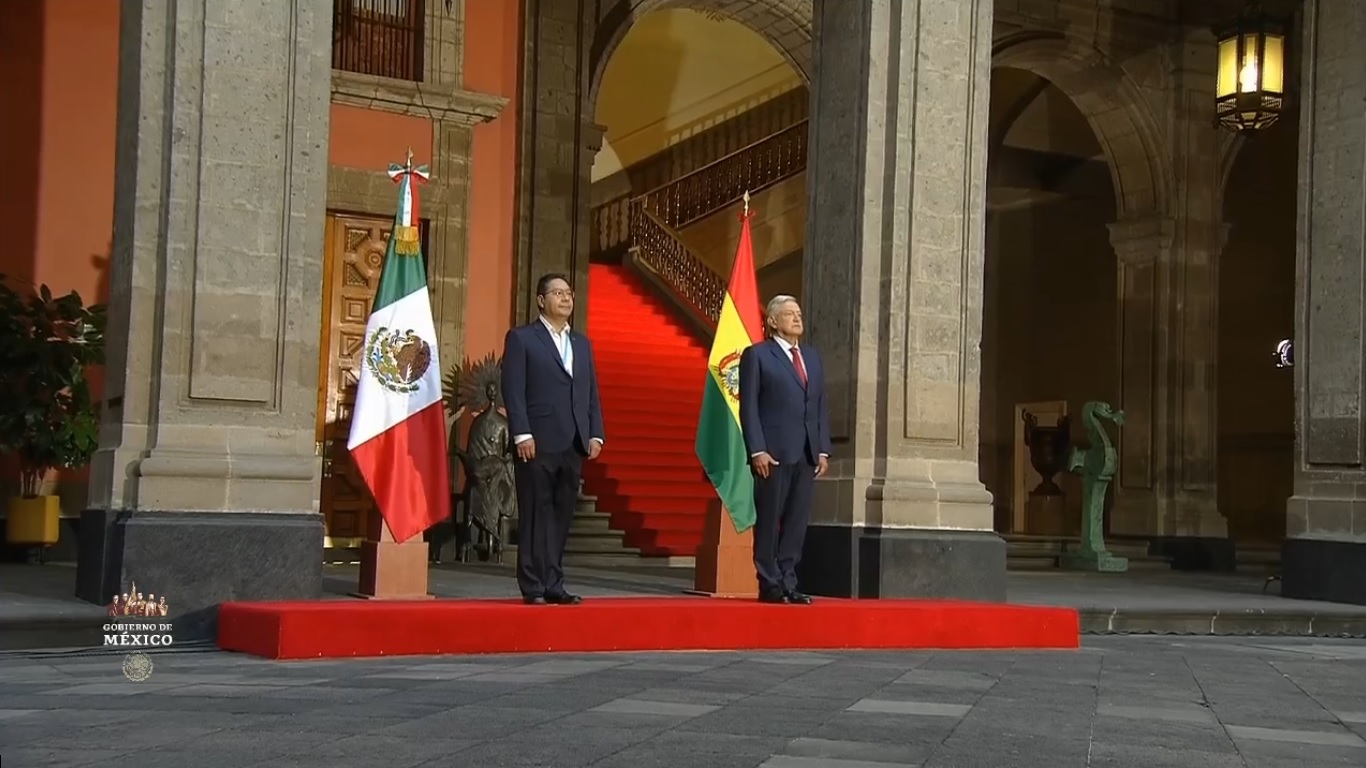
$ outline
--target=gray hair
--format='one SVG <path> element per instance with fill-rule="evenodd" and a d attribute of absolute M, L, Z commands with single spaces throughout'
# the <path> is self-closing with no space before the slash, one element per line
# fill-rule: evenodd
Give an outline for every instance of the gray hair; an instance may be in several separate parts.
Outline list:
<path fill-rule="evenodd" d="M 766 319 L 771 320 L 776 318 L 783 305 L 790 303 L 798 303 L 797 299 L 792 295 L 779 294 L 770 299 L 766 306 Z"/>

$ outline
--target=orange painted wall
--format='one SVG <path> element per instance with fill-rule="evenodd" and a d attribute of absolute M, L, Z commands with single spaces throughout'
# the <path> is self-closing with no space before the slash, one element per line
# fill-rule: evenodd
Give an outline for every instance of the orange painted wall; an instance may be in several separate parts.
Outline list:
<path fill-rule="evenodd" d="M 89 304 L 108 298 L 108 257 L 111 249 L 118 62 L 119 0 L 0 0 L 0 102 L 7 105 L 5 120 L 0 120 L 0 164 L 9 178 L 0 188 L 0 228 L 9 242 L 0 252 L 0 271 L 36 283 L 48 283 L 57 294 L 76 289 Z"/>
<path fill-rule="evenodd" d="M 6 74 L 0 80 L 0 102 L 11 106 L 0 123 L 0 168 L 4 168 L 9 179 L 0 188 L 0 229 L 9 244 L 0 251 L 0 272 L 25 282 L 32 281 L 36 251 L 37 199 L 33 185 L 41 164 L 44 22 L 43 5 L 27 0 L 0 0 L 0 70 Z"/>
<path fill-rule="evenodd" d="M 505 97 L 509 101 L 497 118 L 474 128 L 470 206 L 468 293 L 469 301 L 466 313 L 466 355 L 476 360 L 492 351 L 501 355 L 503 338 L 511 321 L 514 271 L 515 194 L 517 173 L 518 105 L 522 43 L 521 22 L 522 2 L 476 2 L 465 4 L 464 85 L 465 90 Z"/>
<path fill-rule="evenodd" d="M 329 149 L 329 161 L 331 165 L 363 169 L 379 173 L 384 172 L 391 163 L 403 161 L 410 146 L 414 154 L 414 163 L 423 164 L 431 162 L 433 142 L 432 124 L 428 119 L 346 105 L 332 104 L 330 116 Z"/>
<path fill-rule="evenodd" d="M 7 105 L 0 123 L 0 166 L 8 176 L 0 188 L 0 230 L 7 242 L 0 250 L 0 271 L 21 284 L 48 284 L 56 295 L 76 290 L 87 304 L 105 302 L 109 292 L 108 262 L 112 244 L 115 138 L 118 68 L 119 0 L 0 0 L 0 103 Z M 83 470 L 62 473 L 62 483 L 75 482 L 69 494 L 62 490 L 64 510 L 77 512 L 84 503 Z M 8 486 L 14 479 L 15 464 L 9 459 L 0 462 L 0 486 Z M 91 385 L 97 399 L 102 388 L 103 372 L 95 371 Z"/>

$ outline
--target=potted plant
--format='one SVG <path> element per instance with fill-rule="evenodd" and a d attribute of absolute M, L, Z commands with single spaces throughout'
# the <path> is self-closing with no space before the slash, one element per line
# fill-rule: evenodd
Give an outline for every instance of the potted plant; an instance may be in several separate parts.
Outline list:
<path fill-rule="evenodd" d="M 105 306 L 86 306 L 75 291 L 56 298 L 46 284 L 33 291 L 0 274 L 0 372 L 0 454 L 12 456 L 18 465 L 18 488 L 7 507 L 6 538 L 10 544 L 49 546 L 58 541 L 59 497 L 45 491 L 53 471 L 86 465 L 98 444 L 99 416 L 91 395 L 88 368 L 104 363 Z"/>

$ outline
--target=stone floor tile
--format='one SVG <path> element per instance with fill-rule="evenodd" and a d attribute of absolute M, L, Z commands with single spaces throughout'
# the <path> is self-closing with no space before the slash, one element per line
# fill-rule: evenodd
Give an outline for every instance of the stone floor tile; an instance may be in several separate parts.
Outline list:
<path fill-rule="evenodd" d="M 23 766 L 23 768 L 82 768 L 95 765 L 121 754 L 121 750 L 115 749 L 74 749 L 55 747 L 15 747 L 5 746 L 3 754 L 5 765 Z"/>
<path fill-rule="evenodd" d="M 1174 749 L 1156 744 L 1152 745 L 1127 745 L 1093 744 L 1091 751 L 1091 768 L 1244 768 L 1243 759 L 1234 751 L 1218 753 L 1185 749 Z"/>
<path fill-rule="evenodd" d="M 1066 768 L 1088 764 L 1102 768 L 1233 768 L 1243 758 L 1250 768 L 1366 766 L 1366 698 L 1350 684 L 1366 676 L 1366 662 L 1340 650 L 1303 653 L 1268 678 L 1269 662 L 1283 663 L 1288 652 L 1263 648 L 1266 639 L 1086 638 L 1083 652 L 1051 653 L 862 652 L 856 653 L 533 655 L 279 663 L 216 652 L 158 656 L 155 677 L 142 685 L 125 681 L 114 657 L 60 666 L 23 661 L 21 681 L 6 674 L 0 698 L 0 752 L 14 764 L 209 768 L 254 766 L 432 768 L 454 765 L 551 766 L 558 768 L 852 768 L 859 765 L 931 768 Z M 131 725 L 140 732 L 140 750 L 124 754 L 106 747 Z M 1286 639 L 1276 646 L 1341 648 L 1339 643 Z M 1200 685 L 1208 683 L 1212 706 L 1204 708 Z"/>
<path fill-rule="evenodd" d="M 680 688 L 660 686 L 641 690 L 634 697 L 659 702 L 672 702 L 690 704 L 701 704 L 723 706 L 744 698 L 744 694 L 714 691 L 699 691 Z"/>
<path fill-rule="evenodd" d="M 54 688 L 40 693 L 44 695 L 55 696 L 133 696 L 155 692 L 163 692 L 178 687 L 172 683 L 166 685 L 148 682 L 136 683 L 125 680 L 121 682 L 100 682 L 71 685 Z"/>
<path fill-rule="evenodd" d="M 817 654 L 791 653 L 772 653 L 752 656 L 745 661 L 767 664 L 802 666 L 822 666 L 834 662 L 835 658 Z"/>
<path fill-rule="evenodd" d="M 1366 749 L 1366 741 L 1355 734 L 1345 731 L 1322 731 L 1294 730 L 1232 725 L 1224 725 L 1232 739 L 1239 740 L 1272 741 L 1321 746 L 1349 747 Z"/>
<path fill-rule="evenodd" d="M 793 757 L 816 759 L 839 759 L 898 765 L 917 765 L 923 757 L 923 750 L 909 745 L 803 737 L 792 741 L 781 751 L 781 755 Z"/>
<path fill-rule="evenodd" d="M 947 688 L 963 688 L 973 690 L 988 690 L 997 683 L 998 678 L 979 673 L 948 670 L 922 669 L 908 671 L 894 682 L 901 684 L 906 684 Z"/>
<path fill-rule="evenodd" d="M 1196 723 L 1214 723 L 1218 721 L 1209 709 L 1196 706 L 1179 706 L 1175 705 L 1155 706 L 1127 706 L 1102 703 L 1097 706 L 1096 714 L 1102 716 L 1144 720 Z"/>
<path fill-rule="evenodd" d="M 594 712 L 654 715 L 669 717 L 689 718 L 711 713 L 721 708 L 716 705 L 710 705 L 654 701 L 642 699 L 620 698 L 589 709 Z"/>
<path fill-rule="evenodd" d="M 837 758 L 809 757 L 777 755 L 762 763 L 758 768 L 915 768 L 914 764 L 880 762 Z"/>
<path fill-rule="evenodd" d="M 963 717 L 973 708 L 968 705 L 910 701 L 897 701 L 877 699 L 862 699 L 846 709 L 850 712 L 864 712 L 937 717 Z"/>

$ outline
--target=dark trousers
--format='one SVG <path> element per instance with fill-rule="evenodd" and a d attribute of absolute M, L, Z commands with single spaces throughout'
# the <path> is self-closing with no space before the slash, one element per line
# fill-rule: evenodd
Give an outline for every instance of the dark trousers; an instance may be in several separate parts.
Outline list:
<path fill-rule="evenodd" d="M 754 558 L 760 593 L 766 593 L 797 590 L 795 568 L 800 560 L 807 528 L 809 522 L 815 467 L 804 460 L 771 467 L 768 478 L 754 477 L 754 494 L 757 519 L 753 528 Z"/>
<path fill-rule="evenodd" d="M 578 496 L 583 457 L 574 449 L 557 452 L 538 451 L 529 463 L 514 458 L 514 466 L 519 520 L 517 562 L 517 579 L 520 591 L 526 597 L 540 597 L 564 594 L 563 573 L 563 556 Z"/>

